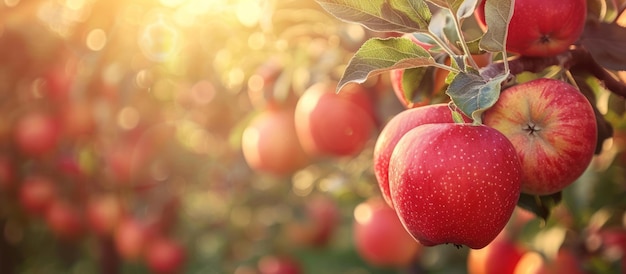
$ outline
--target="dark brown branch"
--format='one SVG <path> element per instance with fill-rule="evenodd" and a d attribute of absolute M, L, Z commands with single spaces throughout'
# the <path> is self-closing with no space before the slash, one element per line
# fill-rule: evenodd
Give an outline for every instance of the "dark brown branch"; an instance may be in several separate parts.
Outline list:
<path fill-rule="evenodd" d="M 540 72 L 551 66 L 561 66 L 566 69 L 574 71 L 585 71 L 590 73 L 595 77 L 603 82 L 606 88 L 617 95 L 626 98 L 626 83 L 622 82 L 596 62 L 588 51 L 580 46 L 558 55 L 544 58 L 532 57 L 520 57 L 508 61 L 509 65 L 510 73 L 514 75 L 524 72 L 530 72 L 535 73 Z M 480 73 L 485 79 L 489 79 L 498 75 L 504 71 L 504 62 L 496 62 L 482 69 Z"/>

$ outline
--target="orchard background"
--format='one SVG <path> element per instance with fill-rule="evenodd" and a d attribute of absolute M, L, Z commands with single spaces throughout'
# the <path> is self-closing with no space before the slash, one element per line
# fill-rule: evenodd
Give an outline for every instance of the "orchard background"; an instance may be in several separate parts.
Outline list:
<path fill-rule="evenodd" d="M 319 4 L 334 1 L 246 0 L 140 0 L 124 1 L 64 0 L 0 1 L 0 256 L 1 273 L 467 273 L 469 248 L 446 245 L 422 247 L 403 237 L 403 231 L 391 226 L 394 214 L 380 215 L 375 232 L 358 231 L 356 226 L 384 207 L 371 158 L 378 135 L 389 120 L 407 108 L 407 100 L 426 104 L 446 102 L 447 96 L 430 91 L 445 88 L 445 74 L 430 71 L 434 79 L 404 98 L 395 94 L 389 73 L 380 73 L 338 94 L 344 99 L 307 95 L 321 104 L 318 133 L 301 128 L 312 109 L 295 105 L 310 89 L 335 90 L 354 54 L 371 38 L 399 37 L 401 33 L 371 31 L 360 24 L 338 20 Z M 623 273 L 626 269 L 626 162 L 625 72 L 626 24 L 625 1 L 588 0 L 586 30 L 604 23 L 609 26 L 584 32 L 585 45 L 599 60 L 590 75 L 575 74 L 587 84 L 581 89 L 596 107 L 600 140 L 597 153 L 582 176 L 558 194 L 540 197 L 526 196 L 517 209 L 504 231 L 514 249 L 532 250 L 549 261 L 557 259 L 558 249 L 567 250 L 569 262 L 557 262 L 578 269 L 559 273 Z M 515 71 L 519 79 L 554 76 L 560 60 L 547 58 L 523 63 L 531 72 Z M 463 23 L 467 37 L 479 37 L 483 32 L 472 15 Z M 396 242 L 407 245 L 387 250 L 377 260 L 362 254 Z M 503 251 L 486 260 L 492 265 L 509 260 Z M 273 272 L 278 264 L 284 272 Z"/>

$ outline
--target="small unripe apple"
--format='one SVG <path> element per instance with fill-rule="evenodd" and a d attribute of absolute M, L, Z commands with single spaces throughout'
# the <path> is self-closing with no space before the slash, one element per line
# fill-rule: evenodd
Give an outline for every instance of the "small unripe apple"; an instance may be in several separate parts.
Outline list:
<path fill-rule="evenodd" d="M 393 151 L 389 165 L 389 181 L 392 200 L 398 215 L 404 226 L 412 236 L 425 246 L 431 246 L 449 243 L 458 246 L 465 245 L 474 249 L 483 248 L 493 240 L 503 229 L 510 218 L 520 196 L 521 180 L 521 166 L 514 147 L 506 137 L 493 128 L 468 124 L 443 123 L 421 125 L 407 132 L 400 140 Z"/>
<path fill-rule="evenodd" d="M 417 259 L 421 246 L 404 228 L 397 216 L 395 210 L 390 207 L 380 198 L 373 198 L 356 206 L 354 213 L 353 234 L 357 252 L 364 260 L 373 265 L 384 267 L 401 267 L 406 266 L 413 262 Z"/>
<path fill-rule="evenodd" d="M 587 10 L 586 0 L 516 0 L 514 3 L 514 11 L 509 23 L 506 44 L 507 50 L 522 55 L 543 57 L 556 55 L 568 49 L 581 35 L 585 25 Z M 483 0 L 481 4 L 476 10 L 476 16 L 479 22 L 483 27 L 486 26 L 485 19 L 485 5 L 487 0 Z"/>
<path fill-rule="evenodd" d="M 383 198 L 389 205 L 393 207 L 390 195 L 388 175 L 389 169 L 389 160 L 394 149 L 397 143 L 404 134 L 415 127 L 425 124 L 434 123 L 453 123 L 451 111 L 447 104 L 436 104 L 404 110 L 395 116 L 388 122 L 380 133 L 375 143 L 373 158 L 374 170 Z M 469 123 L 469 118 L 466 119 Z"/>
<path fill-rule="evenodd" d="M 594 111 L 591 105 L 584 95 L 573 86 L 558 80 L 542 78 L 514 86 L 503 91 L 494 106 L 485 112 L 483 120 L 484 124 L 494 128 L 503 133 L 514 145 L 523 167 L 523 175 L 522 192 L 537 195 L 545 195 L 555 193 L 563 189 L 572 183 L 585 171 L 592 159 L 596 148 L 597 132 L 597 125 Z"/>
<path fill-rule="evenodd" d="M 358 84 L 349 84 L 342 89 L 339 94 L 335 93 L 336 83 L 325 82 L 315 84 L 307 89 L 298 101 L 295 112 L 296 132 L 305 151 L 311 155 L 318 156 L 351 156 L 357 154 L 363 149 L 373 132 L 375 125 L 373 105 L 366 90 Z"/>

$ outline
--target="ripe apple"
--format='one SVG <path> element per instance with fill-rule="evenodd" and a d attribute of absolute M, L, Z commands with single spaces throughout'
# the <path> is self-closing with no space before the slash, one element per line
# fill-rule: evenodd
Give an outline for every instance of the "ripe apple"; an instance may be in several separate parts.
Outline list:
<path fill-rule="evenodd" d="M 424 124 L 409 131 L 398 142 L 391 156 L 389 166 L 389 180 L 391 197 L 397 213 L 404 226 L 414 238 L 427 247 L 450 242 L 457 246 L 466 245 L 474 249 L 483 248 L 493 240 L 502 230 L 511 216 L 520 195 L 521 179 L 521 166 L 514 147 L 508 139 L 495 129 L 482 125 L 443 123 L 441 124 Z"/>
<path fill-rule="evenodd" d="M 551 79 L 539 79 L 517 85 L 503 91 L 495 105 L 484 113 L 483 124 L 494 128 L 503 133 L 514 145 L 523 167 L 523 175 L 522 192 L 530 194 L 543 195 L 551 194 L 559 191 L 571 184 L 585 171 L 593 157 L 596 145 L 597 133 L 596 119 L 593 108 L 587 99 L 574 87 L 562 81 Z"/>
<path fill-rule="evenodd" d="M 550 260 L 543 257 L 540 253 L 533 251 L 526 252 L 520 259 L 517 264 L 513 273 L 516 274 L 582 274 L 586 273 L 580 264 L 580 259 L 575 256 L 569 249 L 561 248 L 554 259 Z"/>
<path fill-rule="evenodd" d="M 406 266 L 415 261 L 421 249 L 420 244 L 412 238 L 404 228 L 397 215 L 394 209 L 388 206 L 385 201 L 379 198 L 373 198 L 360 204 L 355 207 L 354 213 L 353 234 L 357 252 L 364 260 L 373 265 L 384 267 L 399 267 Z"/>
<path fill-rule="evenodd" d="M 149 268 L 153 273 L 166 274 L 180 273 L 186 258 L 186 252 L 184 246 L 175 240 L 162 237 L 159 238 L 149 243 L 146 250 L 145 259 Z"/>
<path fill-rule="evenodd" d="M 18 148 L 24 153 L 29 156 L 40 156 L 51 152 L 55 147 L 59 139 L 59 126 L 53 117 L 47 114 L 40 112 L 32 112 L 20 117 L 15 126 L 14 133 L 14 137 Z"/>
<path fill-rule="evenodd" d="M 45 213 L 56 197 L 56 188 L 54 183 L 48 178 L 40 176 L 31 175 L 24 180 L 20 188 L 19 195 L 20 203 L 21 205 L 27 213 L 37 216 L 41 216 Z"/>
<path fill-rule="evenodd" d="M 514 3 L 514 11 L 509 24 L 506 44 L 507 50 L 522 55 L 543 57 L 556 55 L 568 49 L 581 35 L 585 25 L 587 9 L 586 0 L 516 0 Z M 484 27 L 486 26 L 485 19 L 485 5 L 487 0 L 483 0 L 475 13 L 479 23 Z"/>
<path fill-rule="evenodd" d="M 324 82 L 315 84 L 307 89 L 298 101 L 295 111 L 296 132 L 306 152 L 314 156 L 352 156 L 361 151 L 372 134 L 375 124 L 373 105 L 365 89 L 357 84 L 350 84 L 343 88 L 338 95 L 335 91 L 336 83 Z"/>
<path fill-rule="evenodd" d="M 98 235 L 110 235 L 115 229 L 122 218 L 124 213 L 122 205 L 119 199 L 113 194 L 103 194 L 101 195 L 90 198 L 86 206 L 86 213 L 87 221 L 91 229 Z"/>
<path fill-rule="evenodd" d="M 270 108 L 263 111 L 254 118 L 244 130 L 241 144 L 244 157 L 249 166 L 255 170 L 281 176 L 288 175 L 303 167 L 309 162 L 309 158 L 303 148 L 296 134 L 296 128 L 294 120 L 294 111 L 290 108 Z"/>
<path fill-rule="evenodd" d="M 54 234 L 61 239 L 66 240 L 74 240 L 80 237 L 84 231 L 84 227 L 81 213 L 71 204 L 62 200 L 55 200 L 46 212 L 46 222 Z"/>
<path fill-rule="evenodd" d="M 392 118 L 385 126 L 378 136 L 374 149 L 373 158 L 374 170 L 383 198 L 389 205 L 393 207 L 390 195 L 388 175 L 389 169 L 389 160 L 394 149 L 401 137 L 410 130 L 420 125 L 434 123 L 452 123 L 453 120 L 450 109 L 447 104 L 436 104 L 404 110 Z M 466 122 L 470 122 L 470 118 L 466 118 Z"/>
<path fill-rule="evenodd" d="M 524 254 L 527 251 L 503 233 L 502 233 L 488 245 L 481 249 L 471 249 L 468 254 L 468 274 L 513 274 L 518 262 Z"/>
<path fill-rule="evenodd" d="M 301 267 L 299 262 L 292 258 L 286 255 L 264 255 L 258 262 L 258 269 L 260 274 L 298 274 L 302 273 Z"/>

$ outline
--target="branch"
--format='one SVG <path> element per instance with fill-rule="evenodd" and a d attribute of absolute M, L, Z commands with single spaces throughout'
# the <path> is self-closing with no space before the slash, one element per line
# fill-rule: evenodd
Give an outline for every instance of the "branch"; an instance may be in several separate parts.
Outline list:
<path fill-rule="evenodd" d="M 582 47 L 577 47 L 555 56 L 541 58 L 537 57 L 528 57 L 522 56 L 508 61 L 511 74 L 516 75 L 523 72 L 528 72 L 537 73 L 542 71 L 551 66 L 560 66 L 566 69 L 574 71 L 585 71 L 590 73 L 595 77 L 603 82 L 606 88 L 617 95 L 626 98 L 626 84 L 618 79 L 612 74 L 594 60 L 592 55 L 587 50 Z M 490 79 L 498 75 L 504 71 L 504 62 L 497 62 L 483 68 L 480 73 L 485 79 Z"/>

